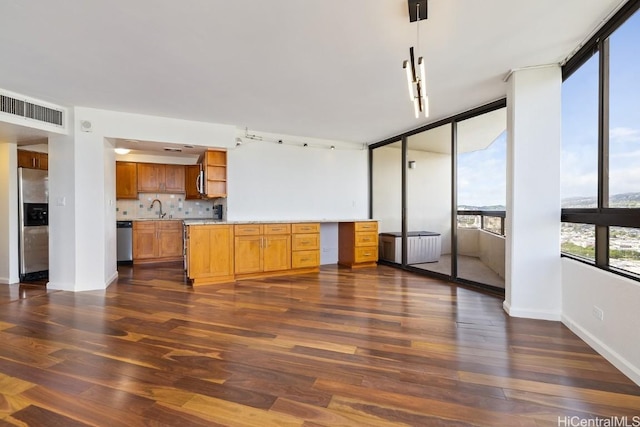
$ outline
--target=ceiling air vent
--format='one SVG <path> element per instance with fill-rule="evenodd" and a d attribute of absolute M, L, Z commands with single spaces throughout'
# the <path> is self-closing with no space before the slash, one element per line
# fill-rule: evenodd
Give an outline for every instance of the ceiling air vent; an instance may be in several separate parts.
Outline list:
<path fill-rule="evenodd" d="M 60 107 L 17 94 L 6 91 L 0 89 L 0 113 L 5 113 L 15 117 L 20 117 L 33 124 L 37 123 L 55 126 L 59 130 L 65 127 L 64 123 L 66 112 L 64 108 Z M 20 123 L 13 121 L 19 124 L 28 124 L 26 123 Z"/>

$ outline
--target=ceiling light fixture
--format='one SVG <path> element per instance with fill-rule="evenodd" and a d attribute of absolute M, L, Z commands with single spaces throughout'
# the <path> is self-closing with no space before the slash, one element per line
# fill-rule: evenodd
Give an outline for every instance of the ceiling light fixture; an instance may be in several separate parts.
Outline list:
<path fill-rule="evenodd" d="M 419 73 L 417 73 L 414 52 L 414 48 L 410 46 L 410 60 L 403 61 L 403 67 L 406 72 L 407 81 L 410 99 L 414 104 L 415 118 L 419 118 L 420 111 L 424 113 L 425 117 L 429 117 L 429 103 L 425 88 L 426 78 L 424 60 L 422 56 L 418 57 L 417 66 Z M 427 0 L 408 0 L 410 22 L 418 21 L 417 26 L 417 46 L 419 51 L 420 34 L 419 33 L 419 21 L 427 19 Z"/>
<path fill-rule="evenodd" d="M 114 150 L 116 154 L 124 155 L 128 154 L 131 150 L 127 148 L 115 148 Z"/>

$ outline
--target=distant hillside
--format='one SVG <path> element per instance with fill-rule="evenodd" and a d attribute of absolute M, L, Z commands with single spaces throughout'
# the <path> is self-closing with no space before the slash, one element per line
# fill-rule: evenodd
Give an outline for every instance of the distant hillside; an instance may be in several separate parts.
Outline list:
<path fill-rule="evenodd" d="M 640 192 L 633 193 L 627 193 L 617 194 L 610 197 L 610 207 L 625 207 L 640 208 Z M 561 204 L 562 208 L 588 208 L 597 206 L 597 197 L 573 197 L 563 199 Z M 506 207 L 502 205 L 476 206 L 466 205 L 459 205 L 457 210 L 470 210 L 493 211 L 505 211 Z"/>
<path fill-rule="evenodd" d="M 463 205 L 459 205 L 457 210 L 471 210 L 492 211 L 505 211 L 506 207 L 503 205 L 478 206 Z"/>
<path fill-rule="evenodd" d="M 631 207 L 640 208 L 640 195 L 639 191 L 634 193 L 627 193 L 617 194 L 610 197 L 609 207 Z M 562 200 L 562 208 L 585 208 L 597 206 L 597 197 L 574 197 L 572 198 L 566 198 Z"/>

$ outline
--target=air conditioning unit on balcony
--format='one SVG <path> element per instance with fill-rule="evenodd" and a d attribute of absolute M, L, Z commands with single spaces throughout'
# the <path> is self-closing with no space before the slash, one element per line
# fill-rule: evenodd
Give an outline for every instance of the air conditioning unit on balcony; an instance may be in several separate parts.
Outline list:
<path fill-rule="evenodd" d="M 63 107 L 59 106 L 2 89 L 0 89 L 0 120 L 10 123 L 63 134 L 67 132 L 67 110 Z"/>

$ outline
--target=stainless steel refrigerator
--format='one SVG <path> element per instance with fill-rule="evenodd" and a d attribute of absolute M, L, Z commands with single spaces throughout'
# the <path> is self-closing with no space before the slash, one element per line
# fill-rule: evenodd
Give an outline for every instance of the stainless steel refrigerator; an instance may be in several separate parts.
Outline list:
<path fill-rule="evenodd" d="M 48 172 L 44 170 L 18 168 L 19 202 L 19 248 L 20 252 L 19 261 L 20 268 L 19 272 L 21 281 L 48 278 L 49 260 L 48 217 Z"/>

